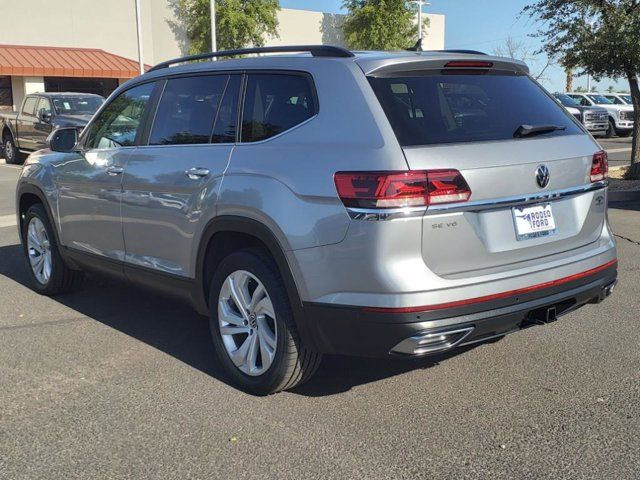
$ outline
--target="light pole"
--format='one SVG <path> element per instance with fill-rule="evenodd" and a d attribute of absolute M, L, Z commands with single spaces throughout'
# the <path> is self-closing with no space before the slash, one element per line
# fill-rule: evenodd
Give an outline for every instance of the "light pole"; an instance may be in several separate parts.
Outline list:
<path fill-rule="evenodd" d="M 142 23 L 140 7 L 140 0 L 135 0 L 136 18 L 137 37 L 138 49 L 138 54 L 139 68 L 140 74 L 144 74 L 143 48 L 142 41 Z"/>
<path fill-rule="evenodd" d="M 428 6 L 432 5 L 424 0 L 411 0 L 410 4 L 411 3 L 416 4 L 418 8 L 418 41 L 420 45 L 423 38 L 423 20 L 422 16 L 423 16 L 422 8 L 424 5 Z"/>
<path fill-rule="evenodd" d="M 210 0 L 210 9 L 211 31 L 211 48 L 212 52 L 217 52 L 216 31 L 216 23 L 215 4 L 215 0 Z M 215 57 L 212 58 L 215 60 Z"/>

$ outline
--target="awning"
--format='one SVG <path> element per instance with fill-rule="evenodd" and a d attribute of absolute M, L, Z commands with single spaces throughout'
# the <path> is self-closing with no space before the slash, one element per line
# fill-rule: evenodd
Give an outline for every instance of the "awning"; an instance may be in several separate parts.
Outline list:
<path fill-rule="evenodd" d="M 75 77 L 112 78 L 132 78 L 139 75 L 139 69 L 138 62 L 100 49 L 9 45 L 0 45 L 0 75 L 36 76 Z"/>

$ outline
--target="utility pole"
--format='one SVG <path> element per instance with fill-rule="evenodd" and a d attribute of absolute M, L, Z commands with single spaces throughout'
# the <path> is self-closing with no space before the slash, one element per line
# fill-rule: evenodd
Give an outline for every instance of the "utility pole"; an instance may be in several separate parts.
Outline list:
<path fill-rule="evenodd" d="M 215 4 L 215 0 L 210 0 L 210 9 L 211 31 L 211 52 L 217 52 L 216 29 L 216 23 Z M 215 57 L 212 59 L 215 60 Z"/>
<path fill-rule="evenodd" d="M 428 6 L 432 5 L 424 0 L 411 0 L 410 3 L 416 4 L 418 8 L 418 41 L 420 45 L 422 43 L 423 35 L 423 15 L 422 8 L 424 5 Z"/>
<path fill-rule="evenodd" d="M 140 5 L 140 0 L 135 0 L 136 18 L 137 37 L 138 49 L 138 54 L 139 68 L 140 74 L 145 74 L 144 65 L 143 55 L 142 34 L 142 23 Z"/>

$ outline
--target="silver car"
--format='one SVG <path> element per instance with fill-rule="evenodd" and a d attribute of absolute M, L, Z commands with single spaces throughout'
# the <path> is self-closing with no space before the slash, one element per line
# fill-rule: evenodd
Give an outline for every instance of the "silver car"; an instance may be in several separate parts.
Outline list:
<path fill-rule="evenodd" d="M 17 186 L 19 229 L 34 289 L 51 296 L 75 289 L 85 270 L 94 270 L 190 300 L 197 311 L 209 318 L 214 348 L 230 379 L 247 392 L 266 394 L 297 386 L 312 376 L 324 353 L 409 358 L 438 353 L 550 321 L 589 303 L 598 303 L 611 293 L 617 277 L 616 246 L 607 221 L 607 156 L 583 127 L 531 78 L 522 62 L 467 52 L 351 52 L 334 46 L 262 48 L 186 57 L 162 64 L 117 89 L 78 137 L 75 129 L 58 129 L 49 139 L 50 148 L 30 155 Z M 247 53 L 281 54 L 237 59 Z M 221 61 L 188 62 L 216 57 Z"/>

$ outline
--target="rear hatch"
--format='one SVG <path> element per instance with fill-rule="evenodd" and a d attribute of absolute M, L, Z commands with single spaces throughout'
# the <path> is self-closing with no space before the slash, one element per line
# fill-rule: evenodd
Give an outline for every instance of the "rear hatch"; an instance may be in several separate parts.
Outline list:
<path fill-rule="evenodd" d="M 524 262 L 536 263 L 571 255 L 600 238 L 605 217 L 605 195 L 601 183 L 605 159 L 598 153 L 593 177 L 594 154 L 600 149 L 595 142 L 570 115 L 527 75 L 521 65 L 494 62 L 489 59 L 478 61 L 477 57 L 470 61 L 441 62 L 416 68 L 415 64 L 404 70 L 402 65 L 385 68 L 369 74 L 369 79 L 402 147 L 410 169 L 423 171 L 458 170 L 472 193 L 467 201 L 430 205 L 423 219 L 423 259 L 430 269 L 441 276 L 465 276 L 512 268 Z"/>

